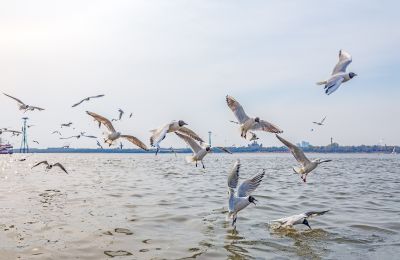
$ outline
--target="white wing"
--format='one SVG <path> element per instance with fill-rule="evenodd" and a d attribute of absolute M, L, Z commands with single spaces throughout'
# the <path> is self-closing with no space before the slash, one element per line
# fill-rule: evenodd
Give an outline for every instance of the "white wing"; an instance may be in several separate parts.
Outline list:
<path fill-rule="evenodd" d="M 239 102 L 238 102 L 232 97 L 228 95 L 226 97 L 226 101 L 228 106 L 233 112 L 240 124 L 242 124 L 248 120 L 249 118 L 242 107 Z"/>
<path fill-rule="evenodd" d="M 195 154 L 199 152 L 199 151 L 203 149 L 196 141 L 189 137 L 185 135 L 183 135 L 179 133 L 175 132 L 175 134 L 179 136 L 180 138 L 184 140 L 186 144 L 190 146 L 191 149 Z"/>
<path fill-rule="evenodd" d="M 239 171 L 241 166 L 240 161 L 241 160 L 236 160 L 232 169 L 228 177 L 228 187 L 232 189 L 235 189 L 237 187 L 239 178 Z"/>
<path fill-rule="evenodd" d="M 339 88 L 344 79 L 344 77 L 342 76 L 338 76 L 336 77 L 332 77 L 327 83 L 324 88 L 325 89 L 325 93 L 328 95 L 332 94 L 335 91 Z"/>
<path fill-rule="evenodd" d="M 116 132 L 111 122 L 106 118 L 95 113 L 88 111 L 86 111 L 86 113 L 93 117 L 93 118 L 101 124 L 105 125 L 107 129 L 111 132 Z"/>
<path fill-rule="evenodd" d="M 352 62 L 352 58 L 350 54 L 347 52 L 343 50 L 340 50 L 339 53 L 339 60 L 337 64 L 334 68 L 332 74 L 333 75 L 334 75 L 341 72 L 345 73 L 346 71 L 347 66 Z"/>
<path fill-rule="evenodd" d="M 283 131 L 278 127 L 264 120 L 260 120 L 260 122 L 259 123 L 255 123 L 251 129 L 254 130 L 259 130 L 274 133 L 282 133 Z"/>
<path fill-rule="evenodd" d="M 310 162 L 301 149 L 296 146 L 278 135 L 275 136 L 284 144 L 284 145 L 288 147 L 288 148 L 291 152 L 297 161 L 303 165 L 310 163 Z"/>
<path fill-rule="evenodd" d="M 155 130 L 151 130 L 152 134 L 153 133 L 151 137 L 150 138 L 150 145 L 154 147 L 155 146 L 156 146 L 165 138 L 169 128 L 170 124 L 167 124 L 163 127 Z"/>
<path fill-rule="evenodd" d="M 263 170 L 262 173 L 260 173 L 249 179 L 245 181 L 239 186 L 238 191 L 238 197 L 245 197 L 250 195 L 260 184 L 265 174 L 265 170 Z"/>

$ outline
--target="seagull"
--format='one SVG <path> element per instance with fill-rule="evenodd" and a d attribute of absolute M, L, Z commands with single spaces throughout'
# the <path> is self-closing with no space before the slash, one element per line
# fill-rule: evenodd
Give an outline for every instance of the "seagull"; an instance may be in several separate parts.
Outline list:
<path fill-rule="evenodd" d="M 61 137 L 61 133 L 58 131 L 53 131 L 52 134 L 55 134 L 56 133 L 60 135 Z"/>
<path fill-rule="evenodd" d="M 6 96 L 13 99 L 18 102 L 19 108 L 19 110 L 24 110 L 24 113 L 29 110 L 30 111 L 38 110 L 41 111 L 45 109 L 39 107 L 33 106 L 28 105 L 23 102 L 17 98 L 11 96 L 5 93 L 2 93 Z"/>
<path fill-rule="evenodd" d="M 123 110 L 119 108 L 118 110 L 119 114 L 119 119 L 120 121 L 122 117 L 124 113 L 124 111 Z"/>
<path fill-rule="evenodd" d="M 75 136 L 65 137 L 61 137 L 58 139 L 63 139 L 61 140 L 74 138 L 78 139 L 82 136 L 81 135 L 77 135 Z"/>
<path fill-rule="evenodd" d="M 272 222 L 277 222 L 280 224 L 278 228 L 283 227 L 291 227 L 294 225 L 303 224 L 309 227 L 310 230 L 311 228 L 307 219 L 316 216 L 320 216 L 330 211 L 328 210 L 325 211 L 312 211 L 300 214 L 287 217 L 275 220 L 272 220 Z"/>
<path fill-rule="evenodd" d="M 66 170 L 62 164 L 58 163 L 58 162 L 54 164 L 50 164 L 46 161 L 42 161 L 38 163 L 33 166 L 32 169 L 37 166 L 43 164 L 47 165 L 46 166 L 46 170 L 50 170 L 55 166 L 59 167 L 62 170 L 66 173 L 68 174 L 67 170 Z"/>
<path fill-rule="evenodd" d="M 194 139 L 189 136 L 176 132 L 174 133 L 183 140 L 185 141 L 185 143 L 189 146 L 193 153 L 193 155 L 191 156 L 186 156 L 186 160 L 188 163 L 195 162 L 195 166 L 197 167 L 198 165 L 198 161 L 200 161 L 202 165 L 203 169 L 205 169 L 204 162 L 203 164 L 203 159 L 211 150 L 212 149 L 210 145 L 203 142 L 202 141 L 202 145 L 198 144 L 195 139 Z M 215 147 L 222 150 L 225 152 L 230 153 L 232 153 L 230 151 L 225 148 L 221 147 Z"/>
<path fill-rule="evenodd" d="M 105 96 L 103 95 L 99 95 L 95 96 L 91 96 L 83 99 L 77 103 L 71 106 L 74 107 L 75 107 L 81 104 L 82 102 L 87 101 L 88 101 L 93 98 L 99 98 Z"/>
<path fill-rule="evenodd" d="M 246 140 L 250 141 L 254 141 L 259 139 L 255 133 L 251 131 L 248 131 L 249 135 L 246 135 Z M 239 125 L 240 123 L 236 121 L 230 120 L 230 122 L 234 123 Z"/>
<path fill-rule="evenodd" d="M 236 101 L 233 97 L 227 95 L 226 100 L 228 107 L 232 110 L 240 125 L 241 137 L 245 138 L 246 140 L 248 130 L 252 130 L 263 131 L 274 133 L 282 133 L 283 131 L 273 124 L 266 121 L 262 120 L 258 117 L 252 118 L 248 117 L 240 103 Z"/>
<path fill-rule="evenodd" d="M 323 124 L 326 118 L 326 115 L 320 122 L 316 122 L 314 121 L 313 123 L 320 126 L 325 125 Z"/>
<path fill-rule="evenodd" d="M 237 196 L 235 193 L 235 189 L 237 188 L 239 179 L 239 173 L 241 165 L 239 160 L 237 160 L 234 165 L 228 177 L 228 182 L 227 180 L 229 194 L 229 198 L 228 211 L 229 209 L 228 218 L 232 218 L 232 226 L 236 226 L 237 216 L 238 212 L 245 208 L 252 203 L 255 205 L 257 200 L 252 196 L 250 194 L 255 191 L 255 190 L 260 184 L 265 174 L 265 170 L 249 179 L 245 180 L 237 189 Z"/>
<path fill-rule="evenodd" d="M 97 145 L 100 149 L 104 149 L 103 148 L 99 141 L 97 140 L 96 139 L 97 143 Z"/>
<path fill-rule="evenodd" d="M 130 119 L 133 115 L 133 113 L 130 113 L 129 117 Z"/>
<path fill-rule="evenodd" d="M 197 134 L 188 128 L 183 126 L 187 125 L 187 123 L 182 120 L 178 120 L 180 121 L 173 121 L 163 126 L 158 129 L 151 130 L 152 135 L 150 138 L 150 143 L 152 147 L 156 147 L 157 148 L 156 152 L 156 156 L 158 153 L 160 148 L 160 144 L 162 140 L 164 140 L 167 134 L 172 132 L 179 133 L 183 135 L 188 136 L 200 142 L 204 142 Z"/>
<path fill-rule="evenodd" d="M 123 135 L 119 132 L 117 132 L 110 121 L 104 117 L 92 112 L 86 111 L 87 114 L 93 117 L 99 124 L 100 127 L 102 123 L 109 131 L 105 140 L 105 143 L 108 143 L 110 147 L 114 141 L 120 138 L 124 138 L 128 140 L 130 142 L 144 150 L 148 150 L 147 146 L 145 144 L 135 137 L 130 135 Z"/>
<path fill-rule="evenodd" d="M 35 126 L 36 125 L 27 125 L 28 128 Z"/>
<path fill-rule="evenodd" d="M 358 75 L 352 72 L 346 73 L 346 69 L 348 65 L 352 62 L 352 58 L 350 54 L 344 50 L 340 50 L 339 53 L 339 60 L 335 67 L 334 68 L 330 78 L 327 80 L 322 81 L 315 83 L 318 85 L 324 85 L 325 93 L 328 95 L 332 94 L 335 91 L 339 88 L 341 84 L 347 81 Z"/>
<path fill-rule="evenodd" d="M 39 144 L 39 142 L 35 140 L 33 140 L 33 142 Z"/>
<path fill-rule="evenodd" d="M 69 127 L 74 123 L 71 122 L 67 123 L 61 124 L 61 128 L 64 127 Z"/>
<path fill-rule="evenodd" d="M 310 161 L 305 155 L 303 151 L 298 147 L 283 138 L 278 135 L 276 135 L 277 138 L 286 146 L 287 146 L 295 158 L 301 165 L 301 167 L 293 167 L 294 172 L 301 175 L 301 179 L 305 182 L 306 182 L 306 178 L 309 173 L 316 168 L 319 164 L 332 161 L 333 160 L 324 160 L 318 159 Z"/>
<path fill-rule="evenodd" d="M 80 135 L 84 137 L 96 139 L 98 137 L 91 135 L 86 135 L 86 132 L 81 132 Z"/>

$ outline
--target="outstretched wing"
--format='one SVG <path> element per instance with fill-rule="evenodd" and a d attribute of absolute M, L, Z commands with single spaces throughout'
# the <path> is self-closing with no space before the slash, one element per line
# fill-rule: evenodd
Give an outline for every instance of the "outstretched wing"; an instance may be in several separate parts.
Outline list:
<path fill-rule="evenodd" d="M 304 213 L 305 217 L 310 218 L 308 217 L 313 217 L 325 214 L 326 213 L 330 211 L 328 210 L 324 210 L 326 211 L 312 211 Z"/>
<path fill-rule="evenodd" d="M 323 124 L 326 118 L 326 115 L 321 121 L 320 123 Z"/>
<path fill-rule="evenodd" d="M 19 99 L 11 96 L 5 93 L 3 93 L 4 95 L 15 100 L 15 102 L 16 100 L 19 104 L 24 105 L 26 104 Z"/>
<path fill-rule="evenodd" d="M 38 163 L 31 167 L 33 168 L 39 165 L 44 164 L 49 165 L 47 161 L 42 161 Z"/>
<path fill-rule="evenodd" d="M 253 127 L 251 128 L 254 130 L 259 130 L 274 133 L 282 133 L 283 131 L 278 127 L 273 124 L 268 122 L 264 120 L 260 120 L 260 122 L 259 123 L 255 123 Z"/>
<path fill-rule="evenodd" d="M 265 170 L 263 169 L 264 170 L 260 173 L 249 179 L 245 181 L 239 186 L 238 191 L 238 196 L 241 197 L 245 197 L 250 195 L 260 184 L 265 174 Z"/>
<path fill-rule="evenodd" d="M 300 164 L 304 165 L 310 162 L 301 149 L 296 146 L 278 135 L 276 135 L 276 136 L 284 145 L 288 147 L 288 148 L 291 152 L 295 158 Z"/>
<path fill-rule="evenodd" d="M 59 163 L 55 163 L 53 166 L 53 167 L 56 166 L 60 168 L 67 174 L 68 174 L 67 170 L 65 169 L 63 165 Z"/>
<path fill-rule="evenodd" d="M 190 147 L 193 152 L 194 153 L 198 153 L 202 148 L 195 140 L 188 136 L 180 134 L 181 133 L 175 132 L 175 134 L 183 140 L 184 140 L 186 144 Z"/>
<path fill-rule="evenodd" d="M 233 112 L 240 124 L 242 124 L 248 120 L 249 118 L 245 112 L 243 108 L 238 101 L 237 101 L 232 97 L 228 95 L 226 97 L 226 101 L 228 106 Z"/>
<path fill-rule="evenodd" d="M 239 176 L 240 166 L 241 168 L 240 160 L 236 160 L 230 173 L 228 176 L 228 187 L 232 189 L 234 189 L 236 188 L 238 184 Z"/>
<path fill-rule="evenodd" d="M 77 103 L 71 106 L 74 107 L 75 107 L 79 105 L 86 100 L 86 99 L 87 98 L 83 99 Z"/>
<path fill-rule="evenodd" d="M 328 95 L 332 94 L 335 91 L 339 88 L 341 84 L 344 80 L 344 77 L 340 75 L 339 75 L 332 77 L 327 83 L 324 88 L 325 89 L 325 93 Z"/>
<path fill-rule="evenodd" d="M 90 99 L 93 98 L 97 98 L 105 96 L 106 95 L 103 94 L 99 95 L 87 97 Z"/>
<path fill-rule="evenodd" d="M 343 50 L 340 50 L 339 53 L 339 60 L 333 70 L 332 75 L 342 72 L 345 73 L 346 71 L 347 66 L 352 62 L 352 58 L 350 54 L 347 52 Z"/>
<path fill-rule="evenodd" d="M 34 106 L 30 106 L 28 107 L 32 110 L 35 110 L 36 109 L 40 111 L 45 110 L 45 109 L 38 107 Z"/>
<path fill-rule="evenodd" d="M 177 132 L 179 132 L 181 134 L 186 135 L 200 142 L 204 142 L 195 132 L 188 128 L 183 126 L 182 128 L 181 126 Z"/>
<path fill-rule="evenodd" d="M 103 124 L 104 125 L 105 125 L 107 129 L 111 132 L 115 132 L 115 130 L 111 122 L 106 118 L 95 113 L 88 111 L 86 111 L 86 113 L 93 117 L 95 120 L 99 122 L 99 125 Z"/>
<path fill-rule="evenodd" d="M 147 151 L 148 149 L 146 145 L 141 141 L 137 138 L 133 136 L 129 135 L 121 135 L 120 137 L 127 139 L 128 141 L 141 148 L 142 149 Z"/>
<path fill-rule="evenodd" d="M 215 148 L 223 151 L 224 152 L 231 154 L 233 154 L 231 151 L 224 147 L 216 146 L 218 147 L 213 147 Z"/>

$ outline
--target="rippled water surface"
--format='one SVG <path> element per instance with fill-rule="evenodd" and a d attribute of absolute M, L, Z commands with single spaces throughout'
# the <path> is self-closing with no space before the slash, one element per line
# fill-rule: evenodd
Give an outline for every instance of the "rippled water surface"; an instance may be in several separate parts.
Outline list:
<path fill-rule="evenodd" d="M 131 154 L 38 154 L 28 157 L 26 161 L 20 162 L 21 155 L 0 156 L 0 259 L 106 259 L 115 255 L 114 259 L 178 259 L 183 258 L 218 259 L 398 259 L 400 251 L 400 155 L 309 154 L 312 158 L 320 157 L 335 160 L 320 167 L 308 177 L 306 185 L 290 169 L 297 164 L 289 154 L 237 154 L 231 155 L 211 154 L 205 158 L 206 170 L 184 163 L 184 156 Z M 247 178 L 265 168 L 267 174 L 254 195 L 259 201 L 257 206 L 251 205 L 238 215 L 237 233 L 233 233 L 230 223 L 226 222 L 227 200 L 226 177 L 233 163 L 238 157 L 242 161 L 241 178 Z M 272 230 L 270 220 L 311 210 L 331 209 L 326 215 L 310 219 L 312 230 L 307 230 L 305 226 L 297 226 L 295 230 Z M 56 169 L 46 172 L 43 167 L 30 169 L 33 164 L 43 159 L 63 163 L 71 174 L 67 175 Z"/>

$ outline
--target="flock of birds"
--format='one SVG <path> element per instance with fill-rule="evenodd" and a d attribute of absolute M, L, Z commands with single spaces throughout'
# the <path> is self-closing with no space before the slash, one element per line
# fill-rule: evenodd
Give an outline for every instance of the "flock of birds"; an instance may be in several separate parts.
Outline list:
<path fill-rule="evenodd" d="M 300 176 L 303 182 L 306 182 L 307 175 L 315 169 L 320 164 L 331 161 L 319 159 L 309 160 L 305 155 L 302 149 L 288 141 L 279 135 L 284 132 L 276 125 L 258 117 L 252 117 L 248 116 L 242 106 L 236 99 L 231 96 L 227 95 L 226 100 L 227 105 L 234 115 L 237 121 L 229 121 L 239 125 L 240 136 L 248 141 L 257 140 L 256 130 L 275 134 L 278 140 L 284 144 L 290 151 L 299 164 L 299 167 L 293 167 L 293 171 Z M 215 148 L 231 154 L 229 150 L 223 147 L 212 147 L 208 144 L 196 133 L 187 127 L 188 124 L 182 120 L 168 122 L 158 128 L 151 131 L 150 146 L 155 148 L 155 155 L 159 153 L 161 143 L 168 135 L 173 133 L 188 145 L 192 151 L 192 155 L 185 158 L 188 163 L 194 163 L 196 167 L 201 163 L 203 168 L 205 169 L 203 158 Z M 232 219 L 232 225 L 236 230 L 237 214 L 252 203 L 256 204 L 257 200 L 251 195 L 261 183 L 265 174 L 265 170 L 249 179 L 245 180 L 238 187 L 240 166 L 240 161 L 237 160 L 228 176 L 227 184 L 229 193 L 228 214 L 228 218 Z M 121 120 L 124 113 L 123 109 L 118 109 L 118 118 L 110 120 L 103 116 L 93 112 L 85 111 L 97 124 L 99 128 L 104 125 L 106 131 L 104 134 L 104 143 L 110 147 L 119 139 L 124 139 L 144 150 L 148 150 L 146 144 L 133 135 L 123 134 L 115 129 L 112 123 L 114 121 Z M 325 94 L 329 95 L 338 89 L 342 83 L 346 82 L 353 78 L 356 74 L 352 72 L 347 73 L 346 68 L 351 63 L 352 59 L 351 55 L 343 50 L 339 51 L 339 61 L 336 65 L 329 79 L 316 83 L 319 85 L 324 85 Z M 312 211 L 292 216 L 279 219 L 272 221 L 279 224 L 279 227 L 289 227 L 299 224 L 303 224 L 311 228 L 307 218 L 324 214 L 329 211 L 325 211 Z M 38 110 L 41 111 L 45 109 L 39 107 L 26 104 L 19 99 L 3 93 L 6 96 L 18 102 L 19 109 L 25 112 Z M 46 165 L 46 170 L 50 170 L 57 167 L 68 174 L 66 168 L 59 162 L 52 164 L 47 161 L 42 161 L 35 164 L 32 168 L 42 165 Z M 82 137 L 91 138 L 97 138 L 96 136 L 88 135 L 83 131 L 77 135 L 68 137 L 60 137 L 60 139 L 69 139 L 74 138 L 78 139 Z M 85 98 L 71 106 L 76 107 L 85 102 L 105 96 L 103 95 L 98 95 Z M 14 135 L 20 135 L 20 131 L 4 128 L 0 130 L 0 134 L 8 132 Z M 326 116 L 320 121 L 312 123 L 318 126 L 323 126 Z M 73 126 L 72 122 L 61 124 L 61 128 Z M 102 144 L 97 139 L 97 146 L 103 148 Z M 51 134 L 57 134 L 61 136 L 60 132 L 57 130 Z M 121 150 L 124 146 L 120 143 Z M 129 118 L 134 114 L 130 113 Z"/>

